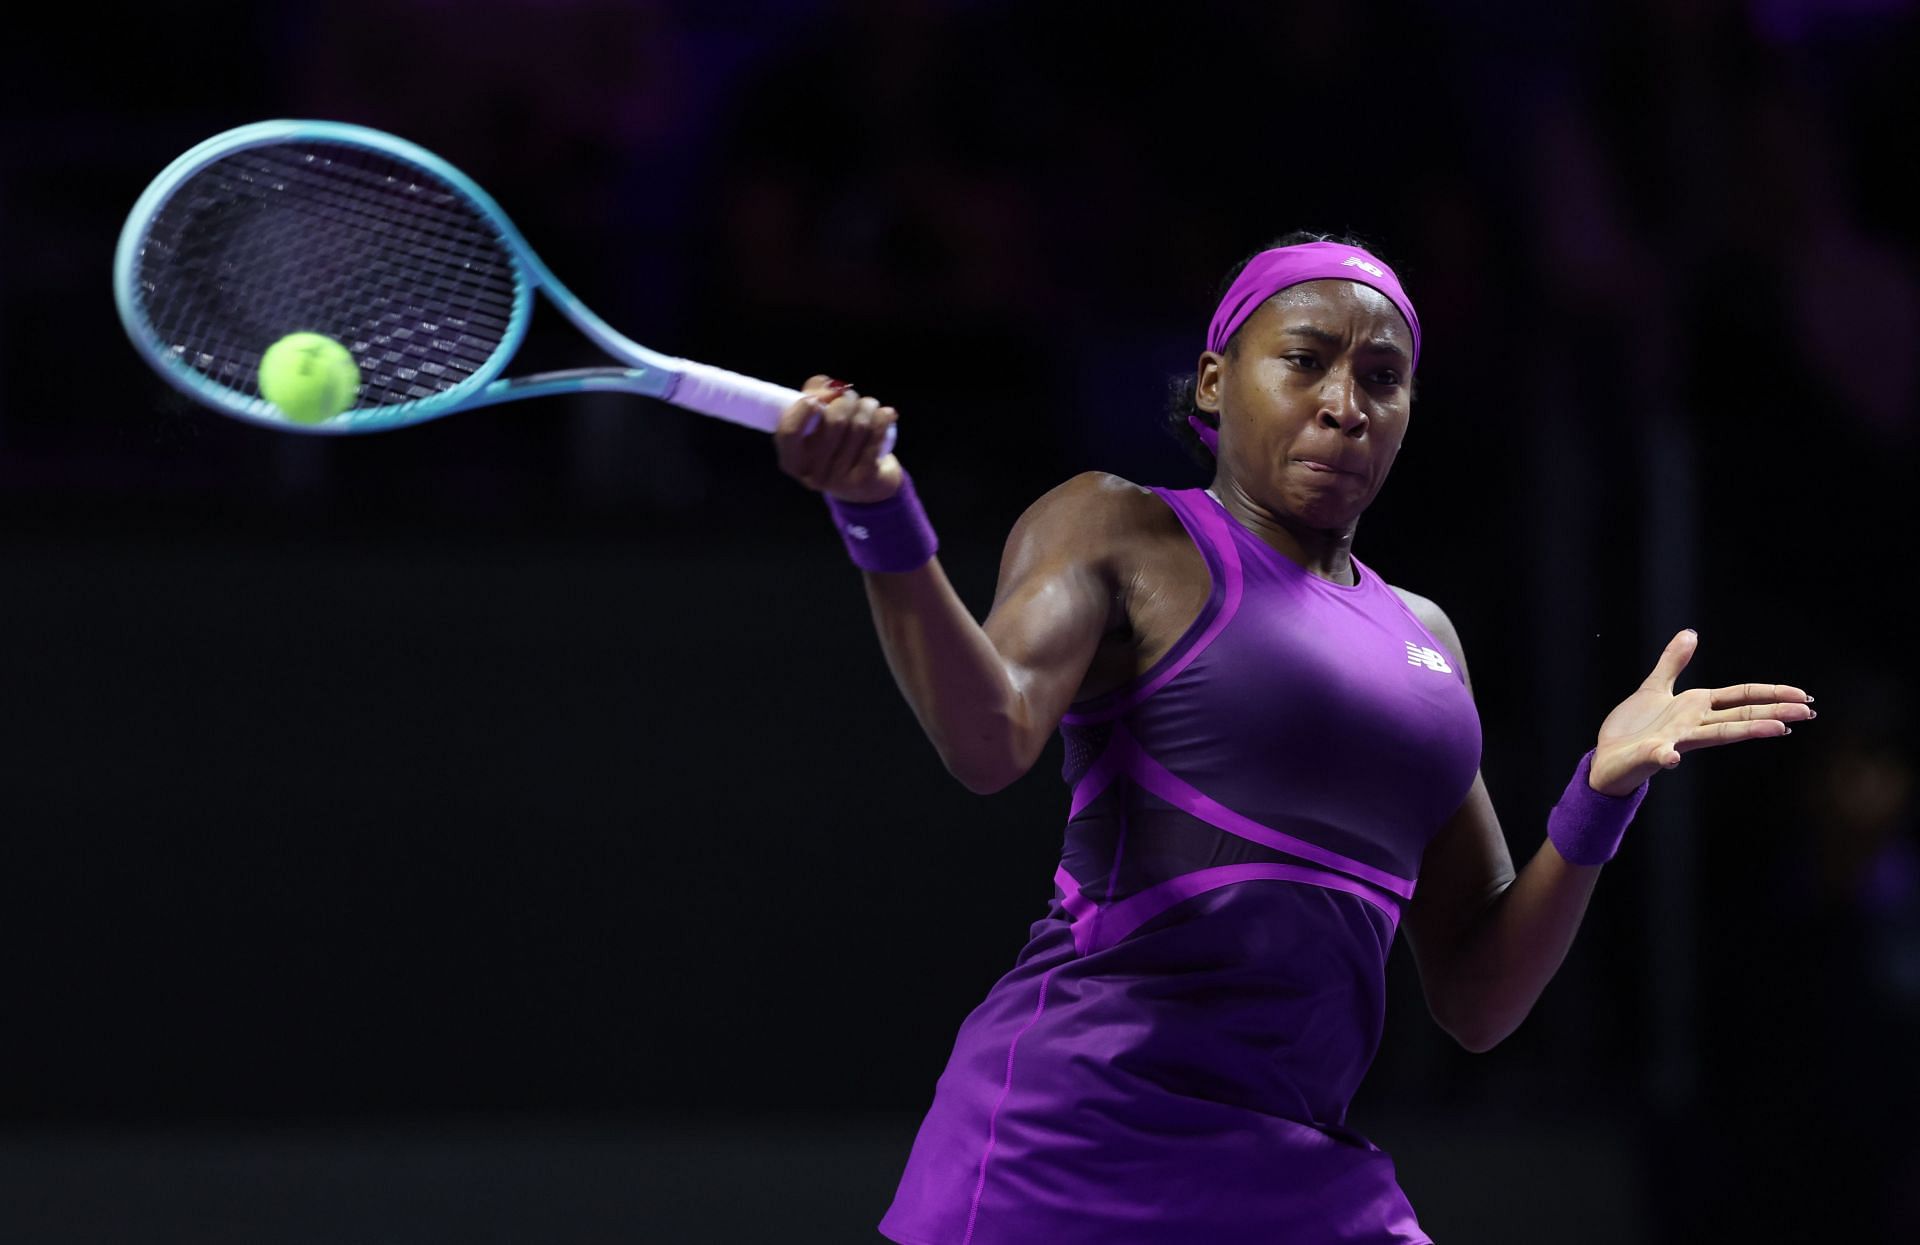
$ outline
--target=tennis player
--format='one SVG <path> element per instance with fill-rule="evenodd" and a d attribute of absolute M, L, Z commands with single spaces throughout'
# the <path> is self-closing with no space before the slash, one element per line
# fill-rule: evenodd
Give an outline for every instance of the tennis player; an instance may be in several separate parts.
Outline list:
<path fill-rule="evenodd" d="M 1567 954 L 1597 880 L 1655 775 L 1697 748 L 1783 735 L 1815 713 L 1802 689 L 1762 683 L 1675 692 L 1698 638 L 1681 630 L 1637 689 L 1607 716 L 1548 819 L 1541 846 L 1517 875 L 1479 770 L 1481 732 L 1459 636 L 1437 604 L 1385 583 L 1352 553 L 1357 522 L 1386 480 L 1407 429 L 1422 338 L 1415 308 L 1389 265 L 1353 240 L 1293 234 L 1230 272 L 1192 378 L 1176 391 L 1175 426 L 1215 463 L 1211 488 L 1173 491 L 1088 472 L 1046 493 L 1012 529 L 989 616 L 978 624 L 942 574 L 933 530 L 897 457 L 874 458 L 897 413 L 829 378 L 814 377 L 775 433 L 781 468 L 824 495 L 864 580 L 892 674 L 950 771 L 973 792 L 995 792 L 1026 772 L 1056 728 L 1064 735 L 1070 804 L 1054 898 L 1013 966 L 964 1021 L 879 1232 L 902 1245 L 1216 1245 L 1428 1241 L 1385 1153 L 1345 1125 L 1347 1109 L 1381 1039 L 1387 954 L 1403 918 L 1433 1018 L 1467 1050 L 1487 1052 L 1520 1025 Z"/>

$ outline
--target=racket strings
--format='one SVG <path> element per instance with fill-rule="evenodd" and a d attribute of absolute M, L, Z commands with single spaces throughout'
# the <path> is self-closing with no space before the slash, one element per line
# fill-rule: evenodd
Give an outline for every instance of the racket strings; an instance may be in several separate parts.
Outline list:
<path fill-rule="evenodd" d="M 335 338 L 352 352 L 363 376 L 356 409 L 390 406 L 433 397 L 466 382 L 500 348 L 510 331 L 520 285 L 518 270 L 493 224 L 467 197 L 424 169 L 344 144 L 304 143 L 250 148 L 212 163 L 181 186 L 150 222 L 139 253 L 140 308 L 159 346 L 204 376 L 247 397 L 258 397 L 257 368 L 266 347 L 289 333 L 310 330 Z"/>

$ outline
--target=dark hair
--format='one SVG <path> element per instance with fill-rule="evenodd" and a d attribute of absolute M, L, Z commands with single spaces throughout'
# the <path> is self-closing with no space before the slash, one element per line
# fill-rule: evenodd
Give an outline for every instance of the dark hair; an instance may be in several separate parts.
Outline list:
<path fill-rule="evenodd" d="M 1194 403 L 1197 377 L 1190 372 L 1170 377 L 1163 426 L 1200 465 L 1211 470 L 1215 464 L 1214 456 L 1201 441 L 1188 422 L 1189 416 L 1197 417 L 1202 422 L 1217 428 L 1218 415 L 1200 410 Z M 1267 250 L 1313 242 L 1330 242 L 1367 251 L 1378 256 L 1378 250 L 1352 233 L 1328 234 L 1305 230 L 1295 230 L 1246 255 L 1228 271 L 1216 288 L 1212 305 L 1217 306 L 1250 262 Z M 1237 348 L 1240 330 L 1236 329 L 1225 345 L 1224 353 L 1232 355 Z"/>

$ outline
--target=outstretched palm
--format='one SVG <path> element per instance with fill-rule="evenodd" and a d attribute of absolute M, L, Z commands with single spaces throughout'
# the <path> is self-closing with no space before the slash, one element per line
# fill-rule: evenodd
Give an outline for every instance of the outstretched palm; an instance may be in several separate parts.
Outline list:
<path fill-rule="evenodd" d="M 1790 733 L 1790 723 L 1815 718 L 1811 697 L 1799 688 L 1780 684 L 1750 683 L 1712 689 L 1692 689 L 1675 694 L 1674 684 L 1695 653 L 1699 639 L 1692 630 L 1683 630 L 1669 642 L 1645 683 L 1607 716 L 1600 729 L 1588 780 L 1593 789 L 1612 796 L 1628 795 L 1655 772 L 1677 766 L 1683 754 L 1697 749 Z"/>

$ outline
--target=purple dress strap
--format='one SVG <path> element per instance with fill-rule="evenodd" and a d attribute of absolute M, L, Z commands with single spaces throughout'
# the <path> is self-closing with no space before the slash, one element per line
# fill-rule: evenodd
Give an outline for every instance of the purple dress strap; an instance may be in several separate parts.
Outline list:
<path fill-rule="evenodd" d="M 1196 506 L 1191 498 L 1159 487 L 1151 490 L 1170 506 L 1205 557 L 1213 584 L 1209 598 L 1200 615 L 1175 644 L 1144 676 L 1114 691 L 1070 707 L 1061 721 L 1070 725 L 1089 725 L 1121 716 L 1173 680 L 1204 652 L 1238 612 L 1243 592 L 1243 577 L 1239 553 L 1217 508 Z"/>

